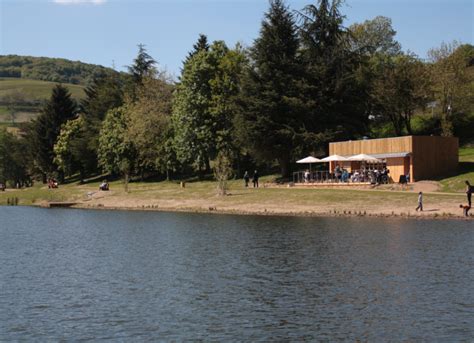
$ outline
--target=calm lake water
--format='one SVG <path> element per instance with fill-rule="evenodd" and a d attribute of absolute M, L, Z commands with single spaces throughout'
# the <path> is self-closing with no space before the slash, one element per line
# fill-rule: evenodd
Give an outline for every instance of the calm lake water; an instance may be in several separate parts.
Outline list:
<path fill-rule="evenodd" d="M 449 341 L 474 340 L 474 227 L 473 222 L 358 218 L 301 218 L 72 210 L 53 210 L 19 207 L 0 207 L 0 341 L 49 341 L 54 340 L 173 341 L 193 340 L 218 341 L 292 340 Z"/>

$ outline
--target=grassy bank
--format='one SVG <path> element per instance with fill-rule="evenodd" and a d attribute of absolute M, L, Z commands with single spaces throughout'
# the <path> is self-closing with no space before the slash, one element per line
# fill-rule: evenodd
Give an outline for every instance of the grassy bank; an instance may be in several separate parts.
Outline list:
<path fill-rule="evenodd" d="M 462 192 L 465 188 L 465 181 L 470 180 L 471 184 L 474 184 L 474 147 L 465 147 L 459 149 L 459 171 L 457 175 L 452 177 L 446 178 L 440 181 L 441 186 L 441 190 L 445 192 Z"/>

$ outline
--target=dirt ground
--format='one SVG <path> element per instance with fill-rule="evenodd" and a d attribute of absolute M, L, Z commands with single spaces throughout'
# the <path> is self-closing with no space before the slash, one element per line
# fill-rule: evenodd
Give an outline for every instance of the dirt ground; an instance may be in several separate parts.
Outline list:
<path fill-rule="evenodd" d="M 88 197 L 79 203 L 77 207 L 88 208 L 119 209 L 207 212 L 249 214 L 301 215 L 314 216 L 395 216 L 425 218 L 464 218 L 459 204 L 465 202 L 463 194 L 448 194 L 434 192 L 438 189 L 436 183 L 430 182 L 419 182 L 408 191 L 386 191 L 381 194 L 380 190 L 363 189 L 354 191 L 364 196 L 363 201 L 353 200 L 342 201 L 336 197 L 319 201 L 305 201 L 285 197 L 285 189 L 281 187 L 276 193 L 261 197 L 256 201 L 240 201 L 249 193 L 236 191 L 227 196 L 221 197 L 217 196 L 201 197 L 177 198 L 172 196 L 166 197 L 144 198 L 132 193 L 128 194 L 113 191 L 105 192 L 91 192 Z M 417 205 L 417 194 L 421 190 L 424 194 L 424 208 L 423 212 L 414 211 Z"/>

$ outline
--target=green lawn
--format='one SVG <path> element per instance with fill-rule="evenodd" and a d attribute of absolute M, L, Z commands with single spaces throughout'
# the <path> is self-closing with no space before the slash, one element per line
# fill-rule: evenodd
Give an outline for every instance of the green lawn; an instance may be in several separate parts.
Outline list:
<path fill-rule="evenodd" d="M 462 192 L 465 188 L 465 181 L 468 180 L 474 185 L 474 147 L 465 147 L 459 149 L 459 172 L 457 176 L 447 178 L 440 181 L 442 188 L 441 190 L 445 192 Z"/>
<path fill-rule="evenodd" d="M 47 99 L 50 97 L 52 88 L 58 83 L 45 81 L 24 79 L 18 78 L 0 78 L 0 98 L 5 95 L 9 93 L 14 91 L 18 91 L 32 99 Z M 70 84 L 64 84 L 70 91 L 73 97 L 79 99 L 84 97 L 85 95 L 83 86 Z"/>

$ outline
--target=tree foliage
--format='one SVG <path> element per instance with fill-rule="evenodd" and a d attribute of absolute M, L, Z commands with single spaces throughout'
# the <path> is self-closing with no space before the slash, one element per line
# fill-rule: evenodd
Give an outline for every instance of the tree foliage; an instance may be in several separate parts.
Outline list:
<path fill-rule="evenodd" d="M 208 48 L 203 35 L 183 65 L 183 73 L 174 93 L 173 106 L 172 125 L 174 137 L 173 144 L 178 161 L 184 166 L 188 165 L 199 171 L 210 170 L 210 161 L 216 157 L 219 151 L 224 150 L 230 155 L 235 154 L 235 148 L 233 130 L 233 123 L 236 111 L 234 98 L 239 94 L 240 78 L 245 61 L 245 57 L 239 45 L 234 49 L 229 49 L 223 41 L 216 41 Z"/>
<path fill-rule="evenodd" d="M 54 162 L 54 145 L 61 130 L 61 126 L 69 120 L 75 118 L 77 111 L 77 104 L 72 98 L 67 88 L 59 84 L 53 90 L 50 100 L 46 103 L 39 117 L 34 122 L 34 129 L 32 138 L 34 142 L 32 146 L 35 159 L 36 167 L 44 174 L 55 172 L 57 167 Z"/>
<path fill-rule="evenodd" d="M 373 89 L 371 95 L 375 110 L 377 114 L 392 124 L 396 135 L 400 136 L 406 133 L 413 134 L 411 123 L 414 114 L 417 109 L 424 108 L 429 101 L 430 91 L 429 93 L 430 83 L 429 73 L 426 66 L 413 55 L 400 54 L 396 56 L 387 55 L 379 60 L 375 67 L 377 69 Z"/>
<path fill-rule="evenodd" d="M 89 64 L 77 61 L 71 61 L 66 59 L 41 57 L 10 55 L 0 56 L 0 77 L 12 77 L 39 80 L 66 83 L 87 85 L 95 79 L 109 73 L 119 73 L 111 69 L 99 65 Z"/>
<path fill-rule="evenodd" d="M 269 160 L 278 159 L 281 167 L 283 175 L 287 175 L 292 153 L 301 140 L 301 135 L 304 131 L 304 119 L 302 115 L 298 84 L 301 74 L 300 61 L 298 57 L 299 42 L 294 16 L 282 1 L 277 0 L 271 2 L 270 8 L 262 24 L 259 36 L 250 51 L 250 64 L 242 80 L 242 90 L 239 100 L 240 112 L 235 120 L 240 142 L 251 150 L 254 155 L 263 160 Z"/>
<path fill-rule="evenodd" d="M 22 185 L 29 182 L 28 164 L 29 160 L 25 157 L 26 142 L 24 139 L 16 137 L 4 128 L 0 128 L 0 182 L 4 184 L 8 182 L 15 187 L 17 184 Z"/>
<path fill-rule="evenodd" d="M 373 19 L 364 21 L 363 23 L 358 23 L 352 24 L 349 28 L 351 49 L 371 56 L 375 55 L 376 53 L 390 55 L 395 55 L 401 52 L 401 44 L 395 40 L 396 31 L 393 28 L 391 19 L 383 16 L 378 16 Z"/>
<path fill-rule="evenodd" d="M 53 162 L 57 165 L 59 169 L 67 175 L 71 175 L 77 170 L 81 169 L 80 162 L 80 150 L 75 149 L 74 142 L 80 133 L 84 125 L 84 121 L 83 117 L 79 117 L 76 119 L 69 120 L 61 126 L 61 129 L 53 149 L 55 156 Z"/>
<path fill-rule="evenodd" d="M 127 136 L 129 141 L 133 142 L 137 155 L 137 167 L 141 170 L 155 170 L 161 172 L 166 172 L 173 169 L 173 156 L 169 144 L 171 138 L 170 125 L 173 86 L 171 82 L 164 73 L 147 77 L 142 80 L 142 84 L 137 90 L 137 100 L 127 105 L 129 119 L 127 131 Z"/>
<path fill-rule="evenodd" d="M 435 98 L 439 103 L 441 111 L 441 124 L 442 134 L 446 136 L 453 136 L 453 122 L 454 116 L 458 113 L 465 113 L 473 110 L 472 105 L 474 102 L 474 86 L 473 88 L 474 78 L 473 66 L 474 64 L 474 47 L 471 45 L 461 45 L 455 41 L 449 44 L 444 43 L 438 48 L 430 50 L 428 54 L 432 63 L 432 77 L 433 81 Z"/>
<path fill-rule="evenodd" d="M 147 52 L 144 44 L 139 44 L 138 47 L 139 49 L 138 54 L 134 60 L 134 62 L 132 65 L 128 66 L 128 70 L 136 84 L 140 84 L 143 78 L 147 76 L 151 72 L 152 72 L 156 64 L 156 62 Z"/>

